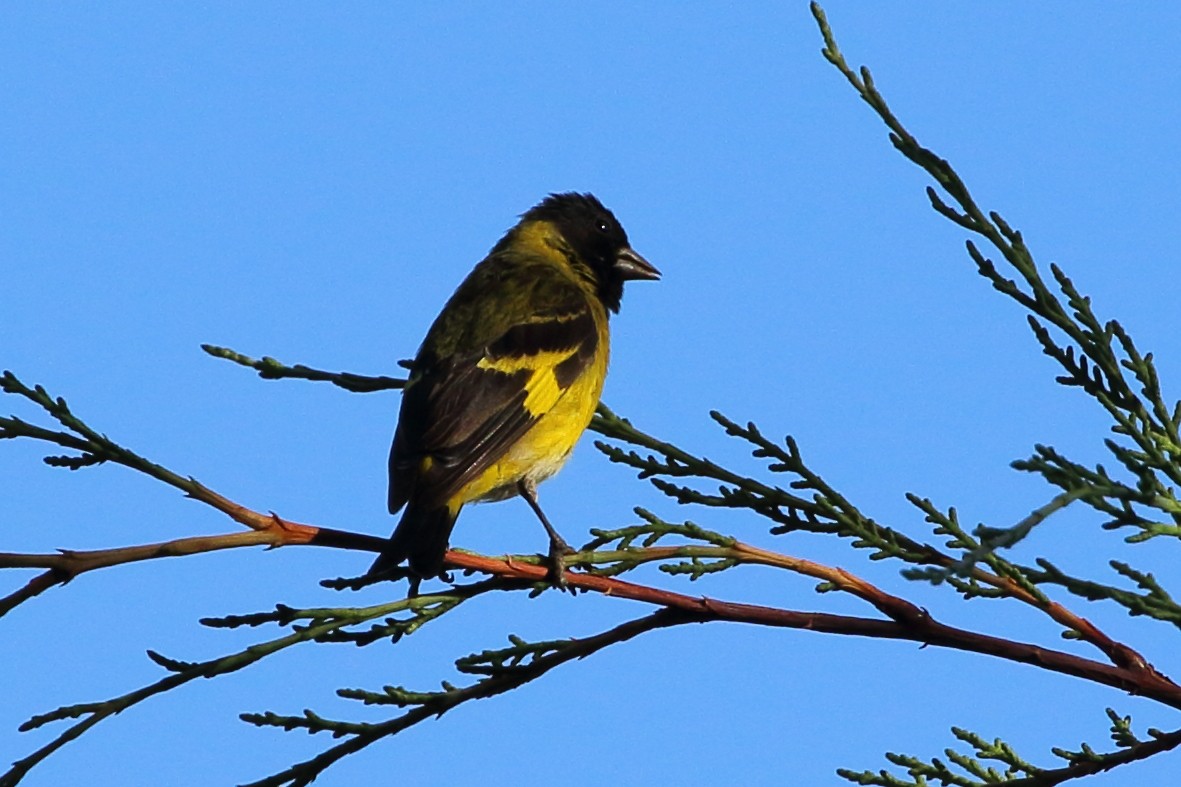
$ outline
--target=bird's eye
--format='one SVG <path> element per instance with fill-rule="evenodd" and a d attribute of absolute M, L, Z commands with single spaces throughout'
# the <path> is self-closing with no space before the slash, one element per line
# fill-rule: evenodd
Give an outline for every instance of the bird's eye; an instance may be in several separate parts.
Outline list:
<path fill-rule="evenodd" d="M 597 224 L 597 230 L 601 233 L 606 234 L 609 229 L 607 222 L 603 220 L 599 220 Z"/>

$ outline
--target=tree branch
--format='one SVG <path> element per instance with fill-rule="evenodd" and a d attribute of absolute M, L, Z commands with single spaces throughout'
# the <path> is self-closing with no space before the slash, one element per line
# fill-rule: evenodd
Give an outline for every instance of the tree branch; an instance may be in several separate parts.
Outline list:
<path fill-rule="evenodd" d="M 1181 744 L 1181 729 L 1130 746 L 1094 759 L 1079 760 L 1061 768 L 1041 771 L 1035 776 L 1007 782 L 1005 787 L 1051 787 L 1072 780 L 1107 771 L 1119 766 L 1145 759 L 1157 754 L 1172 750 Z"/>
<path fill-rule="evenodd" d="M 306 787 L 323 771 L 342 758 L 358 751 L 383 738 L 391 736 L 425 720 L 438 717 L 457 706 L 470 701 L 495 696 L 517 688 L 572 660 L 585 658 L 611 645 L 627 641 L 643 633 L 657 629 L 696 621 L 694 614 L 683 610 L 666 608 L 622 624 L 600 634 L 584 638 L 567 640 L 561 649 L 507 669 L 501 669 L 472 685 L 464 688 L 450 688 L 424 695 L 413 695 L 396 691 L 384 698 L 374 698 L 367 692 L 341 691 L 342 696 L 365 697 L 367 703 L 384 700 L 390 704 L 414 706 L 404 714 L 384 722 L 368 725 L 345 742 L 332 747 L 312 758 L 271 776 L 248 784 L 242 787 Z M 258 724 L 277 725 L 292 728 L 300 725 L 298 720 L 289 720 L 271 716 L 254 716 L 246 714 L 244 719 Z"/>

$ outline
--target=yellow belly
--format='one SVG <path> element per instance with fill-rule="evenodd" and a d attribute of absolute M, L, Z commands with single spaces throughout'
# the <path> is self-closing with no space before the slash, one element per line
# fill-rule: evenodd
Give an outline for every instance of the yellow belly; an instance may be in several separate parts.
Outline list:
<path fill-rule="evenodd" d="M 455 499 L 460 503 L 500 500 L 517 495 L 517 483 L 523 480 L 536 484 L 550 477 L 562 467 L 593 416 L 601 395 L 607 366 L 607 347 L 600 346 L 595 358 L 585 371 L 538 420 L 523 437 L 514 443 L 504 456 L 466 486 Z"/>

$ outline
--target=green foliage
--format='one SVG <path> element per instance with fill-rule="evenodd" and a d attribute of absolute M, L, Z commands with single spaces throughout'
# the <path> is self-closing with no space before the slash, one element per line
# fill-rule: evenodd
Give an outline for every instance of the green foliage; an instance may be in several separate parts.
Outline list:
<path fill-rule="evenodd" d="M 1027 777 L 1037 778 L 1043 771 L 1022 759 L 1010 746 L 999 739 L 988 741 L 976 734 L 953 726 L 950 730 L 956 738 L 972 747 L 975 757 L 949 748 L 943 751 L 949 763 L 937 758 L 926 761 L 907 755 L 889 753 L 885 756 L 894 765 L 905 769 L 908 778 L 900 778 L 884 770 L 876 772 L 857 772 L 838 768 L 838 775 L 859 785 L 876 785 L 880 787 L 927 787 L 930 783 L 959 787 L 982 787 L 993 784 L 1015 784 L 1025 781 Z M 980 760 L 997 761 L 1005 767 L 1002 771 L 984 764 Z"/>
<path fill-rule="evenodd" d="M 366 376 L 343 372 L 328 372 L 303 365 L 287 366 L 271 357 L 265 356 L 260 359 L 255 359 L 230 349 L 209 344 L 203 344 L 200 348 L 213 357 L 220 358 L 256 370 L 260 378 L 269 380 L 288 379 L 300 379 L 312 381 L 330 382 L 336 386 L 352 392 L 363 393 L 403 388 L 406 383 L 406 379 L 381 376 Z"/>

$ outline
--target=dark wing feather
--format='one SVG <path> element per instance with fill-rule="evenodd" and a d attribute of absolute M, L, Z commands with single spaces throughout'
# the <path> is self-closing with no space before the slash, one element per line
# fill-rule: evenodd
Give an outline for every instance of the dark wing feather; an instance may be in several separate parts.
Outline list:
<path fill-rule="evenodd" d="M 391 448 L 389 506 L 393 514 L 412 496 L 425 505 L 441 505 L 495 463 L 543 415 L 526 410 L 527 385 L 534 370 L 526 367 L 507 371 L 483 367 L 500 361 L 550 353 L 570 353 L 551 369 L 560 389 L 565 390 L 593 359 L 598 340 L 594 318 L 585 294 L 572 282 L 541 279 L 534 270 L 529 284 L 543 283 L 546 290 L 518 301 L 528 304 L 545 303 L 543 308 L 518 309 L 516 314 L 501 312 L 501 323 L 487 341 L 472 350 L 436 360 L 427 352 L 420 352 L 410 384 L 404 390 L 398 428 Z M 465 294 L 462 286 L 452 302 Z M 432 345 L 429 334 L 423 350 Z"/>
<path fill-rule="evenodd" d="M 390 511 L 395 513 L 412 494 L 426 507 L 444 505 L 455 492 L 494 463 L 537 420 L 525 408 L 527 370 L 509 374 L 478 368 L 477 359 L 467 359 L 435 374 L 426 373 L 414 386 L 407 389 L 390 458 Z M 423 459 L 431 459 L 430 467 L 423 468 Z M 410 397 L 417 387 L 420 395 Z"/>

